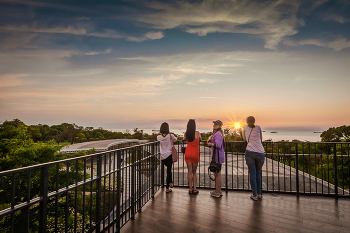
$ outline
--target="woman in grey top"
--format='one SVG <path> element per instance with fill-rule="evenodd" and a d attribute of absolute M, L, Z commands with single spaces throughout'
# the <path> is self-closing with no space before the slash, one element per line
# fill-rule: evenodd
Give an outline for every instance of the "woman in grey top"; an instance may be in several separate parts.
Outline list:
<path fill-rule="evenodd" d="M 260 126 L 255 125 L 255 119 L 253 116 L 249 116 L 246 120 L 248 125 L 243 127 L 242 134 L 243 132 L 243 140 L 247 142 L 247 146 L 245 154 L 246 163 L 250 174 L 250 180 L 253 194 L 249 197 L 255 201 L 262 198 L 262 187 L 261 172 L 265 159 L 265 152 L 262 143 L 262 132 Z"/>

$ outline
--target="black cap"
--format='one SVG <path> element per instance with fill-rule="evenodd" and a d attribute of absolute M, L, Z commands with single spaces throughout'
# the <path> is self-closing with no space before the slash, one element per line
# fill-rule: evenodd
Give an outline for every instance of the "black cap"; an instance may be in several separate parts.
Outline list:
<path fill-rule="evenodd" d="M 212 122 L 215 123 L 213 124 L 220 126 L 220 128 L 223 124 L 221 120 L 217 120 Z"/>

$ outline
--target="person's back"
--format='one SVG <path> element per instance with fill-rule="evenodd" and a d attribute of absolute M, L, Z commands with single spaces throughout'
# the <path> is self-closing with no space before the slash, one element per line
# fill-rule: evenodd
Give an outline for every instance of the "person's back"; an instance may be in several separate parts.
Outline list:
<path fill-rule="evenodd" d="M 199 133 L 200 132 L 196 131 L 196 138 L 192 141 L 193 142 L 187 141 L 187 145 L 185 154 L 186 162 L 197 163 L 199 162 L 199 139 L 200 141 Z"/>
<path fill-rule="evenodd" d="M 245 125 L 244 127 L 243 125 L 243 130 L 246 137 L 247 143 L 248 143 L 247 146 L 246 150 L 247 150 L 259 153 L 263 153 L 265 152 L 261 141 L 262 141 L 261 136 L 261 128 L 259 125 L 255 125 L 255 127 L 251 128 L 249 126 Z"/>
<path fill-rule="evenodd" d="M 249 116 L 246 121 L 248 125 L 243 127 L 242 133 L 243 139 L 247 144 L 245 155 L 246 163 L 247 164 L 250 176 L 250 180 L 252 191 L 251 199 L 256 201 L 262 197 L 262 193 L 261 186 L 262 188 L 261 172 L 265 159 L 264 149 L 262 143 L 262 132 L 260 126 L 255 125 L 255 119 L 253 116 Z"/>
<path fill-rule="evenodd" d="M 190 187 L 189 194 L 193 194 L 197 195 L 199 192 L 196 188 L 197 180 L 197 176 L 196 172 L 199 161 L 199 144 L 201 139 L 200 134 L 196 129 L 195 119 L 190 119 L 188 122 L 186 132 L 183 139 L 187 141 L 187 145 L 185 153 L 185 160 L 187 165 L 188 171 L 188 175 L 187 175 L 189 187 Z"/>
<path fill-rule="evenodd" d="M 172 155 L 172 148 L 173 144 L 177 139 L 174 135 L 170 134 L 169 126 L 167 122 L 163 122 L 160 128 L 160 133 L 162 134 L 157 136 L 157 140 L 160 141 L 160 150 L 161 160 L 162 164 L 166 166 L 167 168 L 167 176 L 166 189 L 166 193 L 169 193 L 173 191 L 168 187 L 173 187 L 172 175 L 171 171 L 173 162 Z"/>

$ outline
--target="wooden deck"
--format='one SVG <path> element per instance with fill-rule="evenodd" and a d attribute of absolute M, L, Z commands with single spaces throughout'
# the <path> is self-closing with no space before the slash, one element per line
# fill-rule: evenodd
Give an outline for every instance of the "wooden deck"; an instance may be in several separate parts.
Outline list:
<path fill-rule="evenodd" d="M 340 199 L 337 201 L 333 198 L 328 197 L 302 196 L 298 199 L 295 195 L 281 194 L 263 194 L 263 199 L 258 201 L 253 201 L 249 199 L 250 192 L 236 191 L 230 191 L 219 198 L 210 197 L 208 189 L 200 189 L 199 195 L 193 196 L 188 194 L 188 189 L 182 188 L 174 188 L 172 193 L 166 194 L 163 188 L 156 194 L 154 199 L 149 201 L 142 209 L 142 213 L 138 213 L 135 217 L 135 220 L 130 220 L 121 230 L 122 233 L 140 232 L 144 233 L 153 232 L 180 232 L 182 233 L 191 232 L 283 232 L 289 233 L 300 232 L 328 232 L 350 232 L 350 199 Z"/>

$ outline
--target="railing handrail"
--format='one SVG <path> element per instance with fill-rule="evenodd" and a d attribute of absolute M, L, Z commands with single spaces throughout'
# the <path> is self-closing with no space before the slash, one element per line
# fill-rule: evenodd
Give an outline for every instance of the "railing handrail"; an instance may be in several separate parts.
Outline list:
<path fill-rule="evenodd" d="M 128 147 L 121 148 L 109 150 L 92 154 L 82 156 L 71 158 L 60 160 L 49 162 L 33 165 L 9 170 L 3 171 L 0 172 L 0 176 L 11 174 L 19 172 L 27 171 L 32 169 L 39 168 L 49 165 L 53 165 L 62 163 L 69 162 L 86 158 L 89 158 L 100 155 L 100 154 L 104 154 L 112 152 L 116 152 L 118 151 L 130 149 L 132 148 L 144 146 L 153 142 L 149 142 L 147 143 L 141 144 Z"/>

